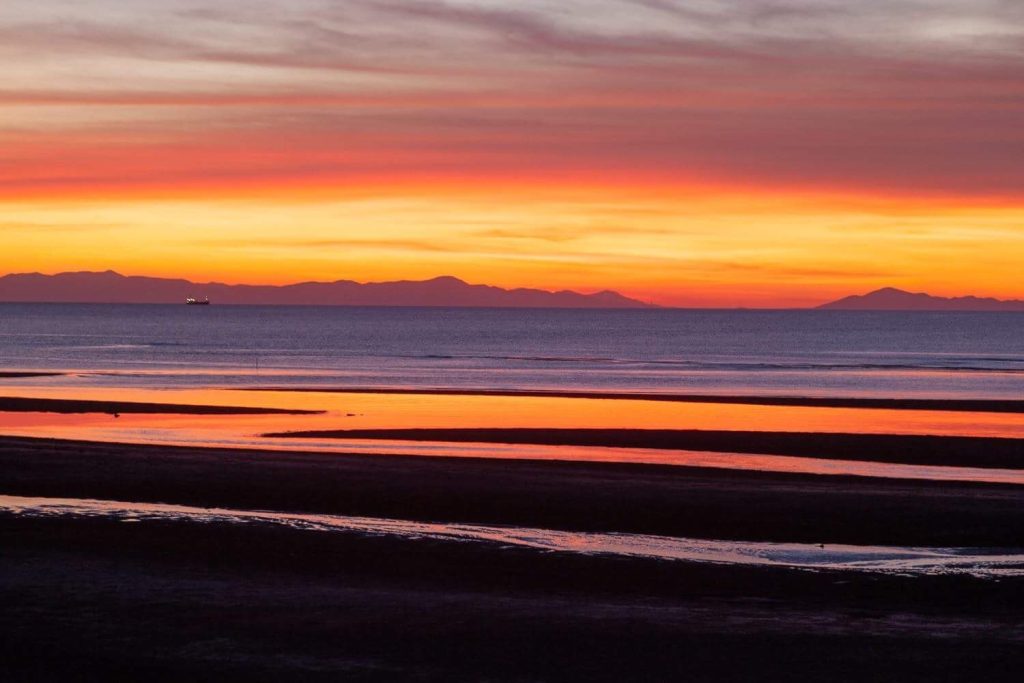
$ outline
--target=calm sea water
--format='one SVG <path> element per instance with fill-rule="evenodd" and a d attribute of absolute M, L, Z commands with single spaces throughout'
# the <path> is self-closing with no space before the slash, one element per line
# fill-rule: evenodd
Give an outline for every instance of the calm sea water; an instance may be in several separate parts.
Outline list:
<path fill-rule="evenodd" d="M 0 309 L 0 369 L 79 370 L 75 382 L 99 385 L 157 386 L 328 385 L 351 387 L 420 387 L 565 389 L 852 396 L 929 396 L 1024 397 L 1024 314 L 797 311 L 421 309 L 391 308 L 1 304 Z"/>

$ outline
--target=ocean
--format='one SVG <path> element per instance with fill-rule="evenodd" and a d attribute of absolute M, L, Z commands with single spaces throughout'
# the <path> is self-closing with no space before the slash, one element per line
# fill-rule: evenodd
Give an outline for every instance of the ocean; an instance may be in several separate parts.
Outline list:
<path fill-rule="evenodd" d="M 883 312 L 723 310 L 600 310 L 232 306 L 40 304 L 1 304 L 0 309 L 0 369 L 71 371 L 80 385 L 150 387 L 326 386 L 352 388 L 426 388 L 705 393 L 802 396 L 1018 398 L 1024 395 L 1024 313 Z"/>

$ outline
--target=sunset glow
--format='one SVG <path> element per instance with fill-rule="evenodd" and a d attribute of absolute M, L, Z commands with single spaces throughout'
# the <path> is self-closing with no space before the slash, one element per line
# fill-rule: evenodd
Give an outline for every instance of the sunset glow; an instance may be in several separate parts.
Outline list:
<path fill-rule="evenodd" d="M 492 0 L 235 1 L 35 2 L 8 0 L 0 11 L 0 163 L 0 272 L 116 269 L 124 273 L 252 283 L 348 279 L 366 281 L 427 278 L 443 274 L 496 285 L 619 291 L 644 300 L 679 306 L 804 306 L 886 285 L 939 294 L 1024 298 L 1018 267 L 1024 257 L 1024 5 L 996 0 L 731 2 Z"/>

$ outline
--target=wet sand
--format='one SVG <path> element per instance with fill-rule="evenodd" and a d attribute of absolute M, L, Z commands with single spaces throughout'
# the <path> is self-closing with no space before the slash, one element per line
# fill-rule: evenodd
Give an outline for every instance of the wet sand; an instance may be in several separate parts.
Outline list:
<path fill-rule="evenodd" d="M 261 523 L 227 524 L 168 519 L 30 518 L 0 514 L 0 660 L 10 681 L 110 680 L 119 676 L 152 680 L 332 681 L 337 680 L 551 681 L 696 680 L 1016 680 L 1024 660 L 1024 580 L 1018 577 L 916 576 L 706 564 L 635 557 L 591 555 L 429 538 L 400 538 L 288 528 Z M 914 481 L 620 464 L 376 456 L 127 445 L 0 437 L 0 494 L 152 502 L 195 506 L 754 541 L 1000 548 L 1019 547 L 1024 529 L 1024 486 Z"/>
<path fill-rule="evenodd" d="M 1024 548 L 911 547 L 907 546 L 757 542 L 654 535 L 571 531 L 518 526 L 488 525 L 227 508 L 73 498 L 24 497 L 0 494 L 0 514 L 24 518 L 53 518 L 69 520 L 101 519 L 132 523 L 190 522 L 208 525 L 261 525 L 296 530 L 434 542 L 486 545 L 502 549 L 523 548 L 558 553 L 662 559 L 690 563 L 926 576 L 963 574 L 985 579 L 1024 578 Z"/>
<path fill-rule="evenodd" d="M 44 412 L 66 414 L 99 413 L 108 414 L 122 413 L 127 414 L 148 414 L 229 415 L 302 415 L 317 414 L 317 411 L 292 409 L 198 405 L 190 405 L 117 401 L 96 401 L 92 400 L 12 397 L 0 397 L 0 412 Z"/>
<path fill-rule="evenodd" d="M 354 387 L 299 387 L 282 385 L 278 386 L 246 387 L 240 391 L 265 391 L 311 393 L 377 394 L 404 395 L 521 397 L 546 398 L 569 398 L 599 400 L 629 400 L 661 402 L 742 405 L 878 409 L 891 410 L 918 410 L 963 412 L 1024 413 L 1024 400 L 1000 399 L 926 398 L 885 398 L 743 395 L 578 391 L 440 389 L 376 388 Z"/>
<path fill-rule="evenodd" d="M 1024 521 L 1024 485 L 913 481 L 632 464 L 333 454 L 114 444 L 0 437 L 0 492 L 9 495 L 132 501 L 419 520 L 510 525 L 555 529 L 652 534 L 755 541 L 946 546 L 1007 547 L 1021 544 Z"/>
<path fill-rule="evenodd" d="M 937 466 L 1018 469 L 1024 468 L 1024 439 L 1007 438 L 864 434 L 772 432 L 717 430 L 469 428 L 465 429 L 421 429 L 325 430 L 270 433 L 263 435 L 270 438 L 315 439 L 350 439 L 424 442 L 527 444 L 558 446 L 588 446 L 666 450 L 682 450 L 795 456 L 811 458 Z"/>

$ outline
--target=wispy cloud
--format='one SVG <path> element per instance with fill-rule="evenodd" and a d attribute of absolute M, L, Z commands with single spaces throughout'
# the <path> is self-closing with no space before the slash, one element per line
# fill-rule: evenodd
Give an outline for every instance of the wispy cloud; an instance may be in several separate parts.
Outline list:
<path fill-rule="evenodd" d="M 875 191 L 1007 194 L 1023 186 L 1024 14 L 1021 3 L 990 0 L 888 1 L 782 0 L 760 1 L 586 0 L 503 2 L 492 0 L 400 0 L 207 2 L 196 0 L 128 3 L 94 0 L 54 5 L 15 0 L 0 11 L 0 54 L 9 65 L 0 84 L 0 102 L 19 106 L 7 112 L 8 134 L 0 122 L 0 143 L 35 127 L 53 147 L 83 150 L 77 167 L 96 171 L 69 176 L 64 170 L 16 169 L 17 183 L 72 184 L 164 183 L 268 174 L 283 178 L 376 176 L 380 165 L 355 150 L 373 150 L 398 177 L 551 177 L 674 182 L 709 181 Z M 156 162 L 146 171 L 130 164 L 139 144 L 188 144 L 192 139 L 209 145 L 209 157 L 171 170 Z M 81 138 L 96 135 L 91 106 L 121 107 L 125 115 L 111 125 L 128 144 L 122 155 L 117 144 L 90 153 Z M 131 111 L 141 107 L 166 109 L 163 133 Z M 273 159 L 276 171 L 252 170 L 253 158 Z M 41 142 L 40 159 L 51 151 Z"/>

